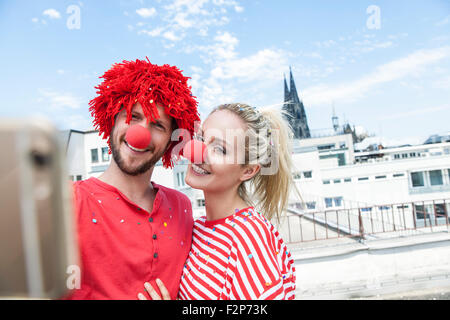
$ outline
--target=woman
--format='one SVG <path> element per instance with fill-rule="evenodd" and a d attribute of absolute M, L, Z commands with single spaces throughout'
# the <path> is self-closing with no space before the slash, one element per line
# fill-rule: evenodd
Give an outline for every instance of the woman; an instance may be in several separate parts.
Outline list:
<path fill-rule="evenodd" d="M 290 141 L 291 133 L 286 123 L 279 114 L 274 111 L 260 112 L 246 104 L 225 104 L 214 109 L 205 121 L 196 138 L 204 142 L 207 148 L 201 161 L 189 164 L 185 182 L 193 188 L 203 190 L 205 199 L 206 216 L 199 218 L 194 225 L 192 246 L 183 271 L 178 299 L 294 299 L 295 289 L 295 270 L 292 257 L 280 235 L 269 220 L 279 218 L 287 204 L 292 183 Z M 153 299 L 160 298 L 158 293 L 146 282 L 145 288 Z M 162 283 L 157 280 L 163 299 L 170 299 Z M 146 299 L 143 295 L 139 294 L 139 299 Z"/>

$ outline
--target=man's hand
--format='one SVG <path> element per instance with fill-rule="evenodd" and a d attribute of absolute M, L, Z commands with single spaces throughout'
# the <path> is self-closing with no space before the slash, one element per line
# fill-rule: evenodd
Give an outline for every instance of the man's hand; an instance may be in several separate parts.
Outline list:
<path fill-rule="evenodd" d="M 161 297 L 158 293 L 152 286 L 149 282 L 144 283 L 144 286 L 146 290 L 152 299 L 153 300 L 171 300 L 170 294 L 160 279 L 156 279 L 156 282 L 159 288 L 162 298 Z M 141 300 L 148 300 L 144 294 L 140 293 L 138 293 L 138 299 Z"/>

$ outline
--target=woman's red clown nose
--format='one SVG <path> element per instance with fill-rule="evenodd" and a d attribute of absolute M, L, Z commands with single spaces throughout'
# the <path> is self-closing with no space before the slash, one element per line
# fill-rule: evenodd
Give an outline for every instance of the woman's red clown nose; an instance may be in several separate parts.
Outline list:
<path fill-rule="evenodd" d="M 183 156 L 187 158 L 190 162 L 196 164 L 200 164 L 204 162 L 205 158 L 204 156 L 206 148 L 206 145 L 202 142 L 198 140 L 191 140 L 184 146 L 183 151 Z"/>
<path fill-rule="evenodd" d="M 144 150 L 149 146 L 151 139 L 151 134 L 149 130 L 140 125 L 132 125 L 127 130 L 125 138 L 128 144 L 129 145 L 137 149 Z"/>

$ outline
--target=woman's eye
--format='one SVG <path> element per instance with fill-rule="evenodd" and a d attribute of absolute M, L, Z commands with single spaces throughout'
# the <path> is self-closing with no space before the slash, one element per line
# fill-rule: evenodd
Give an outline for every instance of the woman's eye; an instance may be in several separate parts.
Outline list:
<path fill-rule="evenodd" d="M 215 150 L 223 154 L 226 154 L 226 151 L 223 147 L 219 146 L 215 146 L 214 149 Z"/>

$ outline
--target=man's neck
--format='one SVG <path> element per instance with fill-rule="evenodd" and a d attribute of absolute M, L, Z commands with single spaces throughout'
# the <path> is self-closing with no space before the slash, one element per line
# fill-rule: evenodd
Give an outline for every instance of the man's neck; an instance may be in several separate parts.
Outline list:
<path fill-rule="evenodd" d="M 98 179 L 106 183 L 115 187 L 119 190 L 129 199 L 139 205 L 143 205 L 149 199 L 153 199 L 155 195 L 151 182 L 151 177 L 153 172 L 153 168 L 142 174 L 136 176 L 132 176 L 125 173 L 118 167 L 116 163 L 112 160 L 110 165 L 107 169 Z"/>

